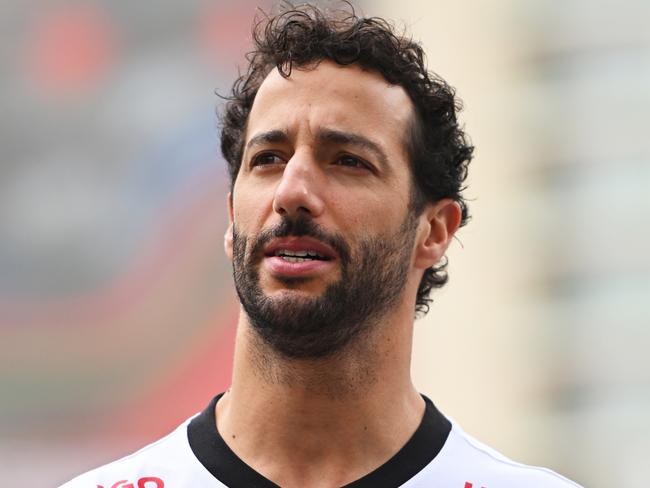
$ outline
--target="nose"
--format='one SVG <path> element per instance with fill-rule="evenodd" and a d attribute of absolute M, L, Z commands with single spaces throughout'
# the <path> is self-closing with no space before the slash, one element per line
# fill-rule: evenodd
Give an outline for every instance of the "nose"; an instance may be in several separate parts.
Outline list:
<path fill-rule="evenodd" d="M 280 181 L 275 191 L 273 205 L 274 211 L 281 215 L 289 217 L 296 217 L 301 214 L 306 214 L 313 218 L 320 216 L 324 209 L 324 203 L 322 199 L 323 181 L 317 164 L 307 156 L 301 156 L 296 153 L 286 164 Z"/>

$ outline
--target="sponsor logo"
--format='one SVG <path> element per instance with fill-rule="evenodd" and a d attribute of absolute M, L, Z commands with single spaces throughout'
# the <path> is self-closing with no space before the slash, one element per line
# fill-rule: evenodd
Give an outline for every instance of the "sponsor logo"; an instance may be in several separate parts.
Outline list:
<path fill-rule="evenodd" d="M 469 482 L 465 482 L 464 488 L 474 488 L 474 485 L 473 484 Z M 481 486 L 481 488 L 487 488 L 485 487 Z"/>
<path fill-rule="evenodd" d="M 135 483 L 130 482 L 126 480 L 122 480 L 115 482 L 112 486 L 111 484 L 109 488 L 164 488 L 165 484 L 164 484 L 163 480 L 157 477 L 142 477 Z M 95 485 L 99 488 L 107 488 L 102 485 Z"/>

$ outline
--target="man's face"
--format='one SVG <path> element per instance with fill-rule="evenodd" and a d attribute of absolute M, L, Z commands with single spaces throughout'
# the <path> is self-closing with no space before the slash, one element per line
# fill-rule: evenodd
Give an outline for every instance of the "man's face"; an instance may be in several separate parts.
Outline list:
<path fill-rule="evenodd" d="M 402 299 L 405 282 L 412 274 L 412 258 L 417 219 L 409 210 L 411 179 L 405 142 L 413 105 L 402 88 L 390 85 L 377 73 L 364 71 L 356 66 L 342 67 L 325 60 L 312 70 L 294 69 L 287 80 L 273 70 L 260 87 L 249 117 L 241 167 L 233 189 L 231 214 L 233 245 L 232 255 L 236 288 L 252 326 L 268 344 L 289 357 L 322 357 L 336 352 L 366 331 Z"/>

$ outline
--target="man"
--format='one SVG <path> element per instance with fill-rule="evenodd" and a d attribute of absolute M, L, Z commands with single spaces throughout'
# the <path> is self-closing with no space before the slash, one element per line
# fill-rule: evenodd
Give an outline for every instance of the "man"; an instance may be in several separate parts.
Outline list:
<path fill-rule="evenodd" d="M 274 16 L 257 29 L 248 72 L 236 82 L 223 119 L 222 150 L 229 166 L 232 185 L 228 201 L 230 224 L 225 239 L 226 251 L 233 263 L 234 279 L 241 305 L 231 388 L 168 436 L 130 456 L 76 478 L 65 488 L 88 487 L 369 487 L 514 488 L 569 487 L 577 485 L 548 470 L 521 465 L 511 461 L 469 437 L 414 388 L 409 375 L 414 312 L 427 313 L 430 290 L 446 283 L 444 254 L 456 231 L 469 217 L 461 192 L 472 150 L 456 120 L 457 103 L 452 89 L 442 80 L 426 71 L 420 45 L 396 35 L 385 21 L 324 13 L 309 6 Z"/>

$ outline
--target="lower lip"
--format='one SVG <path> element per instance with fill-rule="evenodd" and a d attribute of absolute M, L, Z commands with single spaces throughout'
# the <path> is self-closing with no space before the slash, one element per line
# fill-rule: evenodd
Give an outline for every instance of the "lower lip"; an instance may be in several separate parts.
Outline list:
<path fill-rule="evenodd" d="M 264 262 L 273 274 L 284 276 L 299 277 L 308 277 L 325 271 L 333 266 L 334 260 L 307 260 L 299 262 L 290 262 L 278 256 L 271 256 L 265 258 Z"/>

